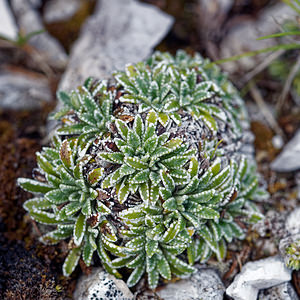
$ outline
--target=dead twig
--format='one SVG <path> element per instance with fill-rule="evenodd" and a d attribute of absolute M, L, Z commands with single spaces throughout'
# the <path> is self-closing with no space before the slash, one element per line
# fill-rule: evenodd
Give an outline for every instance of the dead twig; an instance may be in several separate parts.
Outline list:
<path fill-rule="evenodd" d="M 229 270 L 224 274 L 223 279 L 224 280 L 228 279 L 232 273 L 233 273 L 236 268 L 238 264 L 238 262 L 236 258 L 234 258 L 234 259 L 231 266 Z"/>
<path fill-rule="evenodd" d="M 31 223 L 36 231 L 39 237 L 43 236 L 42 235 L 42 234 L 37 225 L 36 221 L 35 221 L 31 219 L 31 221 L 30 219 Z"/>
<path fill-rule="evenodd" d="M 278 111 L 280 111 L 290 90 L 292 83 L 296 75 L 299 70 L 300 66 L 300 53 L 297 58 L 297 60 L 290 72 L 285 82 L 284 87 L 280 96 L 277 102 L 276 109 Z"/>
<path fill-rule="evenodd" d="M 255 83 L 252 80 L 249 85 L 250 94 L 255 101 L 270 127 L 273 129 L 276 134 L 280 136 L 285 140 L 285 136 L 282 130 L 278 124 L 272 113 L 270 111 L 265 103 L 261 94 Z"/>

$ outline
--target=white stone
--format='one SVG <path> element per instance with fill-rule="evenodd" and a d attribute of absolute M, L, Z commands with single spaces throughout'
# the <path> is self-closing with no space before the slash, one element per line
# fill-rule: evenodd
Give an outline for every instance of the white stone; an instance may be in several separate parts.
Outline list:
<path fill-rule="evenodd" d="M 260 291 L 258 296 L 258 300 L 297 300 L 299 299 L 293 287 L 290 282 L 285 282 L 285 283 L 278 285 L 268 289 L 262 290 Z"/>
<path fill-rule="evenodd" d="M 195 300 L 199 299 L 212 300 L 222 300 L 225 288 L 219 276 L 214 269 L 208 268 L 204 268 L 198 267 L 198 271 L 189 278 L 172 283 L 168 283 L 164 288 L 157 290 L 157 294 L 161 299 L 168 300 L 173 300 L 177 299 L 184 300 Z"/>
<path fill-rule="evenodd" d="M 48 23 L 58 22 L 66 20 L 70 18 L 77 12 L 80 7 L 81 1 L 79 0 L 63 0 L 65 1 L 57 0 L 52 0 L 47 2 L 46 3 L 44 9 L 44 21 Z"/>
<path fill-rule="evenodd" d="M 44 32 L 31 38 L 28 43 L 40 52 L 40 53 L 47 62 L 50 65 L 56 68 L 65 68 L 68 58 L 65 51 L 58 41 L 51 36 L 48 32 Z M 42 22 L 40 16 L 28 0 L 11 0 L 11 4 L 12 8 L 17 20 L 20 29 L 24 34 L 28 34 L 35 31 L 43 30 L 45 29 Z"/>
<path fill-rule="evenodd" d="M 234 279 L 233 283 L 227 288 L 226 293 L 235 300 L 245 300 L 256 299 L 260 289 L 265 289 L 285 282 L 291 280 L 291 271 L 285 265 L 282 259 L 278 256 L 273 256 L 275 257 L 270 257 L 256 261 L 247 263 L 243 266 L 242 270 Z"/>
<path fill-rule="evenodd" d="M 91 274 L 82 276 L 78 281 L 73 297 L 74 300 L 91 300 L 100 299 L 113 300 L 117 299 L 122 300 L 130 300 L 134 299 L 133 295 L 123 280 L 116 279 L 115 277 L 109 274 L 101 268 L 94 268 Z"/>
<path fill-rule="evenodd" d="M 283 150 L 275 159 L 271 164 L 271 169 L 278 172 L 288 172 L 295 171 L 299 169 L 300 169 L 300 129 L 298 129 L 298 130 L 294 136 L 284 148 Z"/>
<path fill-rule="evenodd" d="M 20 110 L 27 109 L 25 110 L 35 109 L 41 107 L 42 103 L 51 101 L 52 97 L 51 90 L 50 91 L 48 80 L 42 77 L 30 76 L 19 73 L 0 73 L 0 93 L 1 97 L 0 104 L 0 108 L 5 109 L 9 109 Z"/>
<path fill-rule="evenodd" d="M 6 0 L 0 0 L 0 34 L 6 37 L 14 40 L 17 36 L 18 31 L 14 18 Z"/>
<path fill-rule="evenodd" d="M 283 147 L 284 143 L 283 138 L 279 135 L 275 135 L 272 139 L 272 143 L 274 147 L 274 148 L 279 149 L 281 149 Z"/>
<path fill-rule="evenodd" d="M 153 49 L 165 35 L 168 31 L 173 22 L 173 18 L 152 5 L 147 4 L 132 0 L 110 0 L 98 2 L 94 13 L 84 25 L 79 38 L 73 46 L 69 65 L 59 85 L 59 89 L 68 90 L 72 89 L 81 84 L 87 77 L 92 76 L 96 78 L 108 78 L 114 70 L 121 69 L 128 63 L 135 63 L 144 59 L 150 55 Z"/>

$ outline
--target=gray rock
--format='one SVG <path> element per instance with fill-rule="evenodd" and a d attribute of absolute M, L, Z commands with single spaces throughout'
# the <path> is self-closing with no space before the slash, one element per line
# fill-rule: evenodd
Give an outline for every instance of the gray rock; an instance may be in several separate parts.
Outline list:
<path fill-rule="evenodd" d="M 234 279 L 233 283 L 227 288 L 226 293 L 235 300 L 243 300 L 256 299 L 260 289 L 266 289 L 285 282 L 291 280 L 291 271 L 285 265 L 283 261 L 278 255 L 274 257 L 270 257 L 256 261 L 247 263 L 243 266 L 242 270 Z"/>
<path fill-rule="evenodd" d="M 289 143 L 285 146 L 283 150 L 275 159 L 271 164 L 271 169 L 278 172 L 288 172 L 295 171 L 299 169 L 300 169 L 300 129 L 299 129 Z"/>
<path fill-rule="evenodd" d="M 30 76 L 17 73 L 0 73 L 0 108 L 5 109 L 23 110 L 24 109 L 29 110 L 39 108 L 43 102 L 47 102 L 51 101 L 52 97 L 51 91 L 48 85 L 48 81 L 43 78 L 30 77 Z"/>
<path fill-rule="evenodd" d="M 170 283 L 160 290 L 157 293 L 159 297 L 165 300 L 172 300 L 176 299 L 185 300 L 194 300 L 198 299 L 213 300 L 222 300 L 225 288 L 219 276 L 214 269 L 210 268 L 204 268 L 198 267 L 198 271 L 190 277 L 190 278 L 178 281 L 175 283 Z"/>
<path fill-rule="evenodd" d="M 35 48 L 41 53 L 48 63 L 50 65 L 56 68 L 64 68 L 66 65 L 68 57 L 65 51 L 58 41 L 51 36 L 46 31 L 33 37 L 29 40 L 29 44 Z M 35 31 L 43 30 L 45 29 L 43 25 L 42 21 L 39 15 L 32 6 L 28 0 L 11 0 L 11 4 L 12 8 L 17 20 L 18 25 L 20 29 L 24 34 L 28 34 Z"/>
<path fill-rule="evenodd" d="M 285 226 L 287 231 L 291 234 L 300 234 L 300 206 L 296 208 L 288 215 L 288 216 L 286 220 Z"/>
<path fill-rule="evenodd" d="M 70 18 L 77 12 L 80 7 L 80 0 L 63 0 L 65 1 L 57 0 L 47 1 L 44 10 L 44 21 L 48 23 L 50 23 L 62 21 L 66 20 Z"/>
<path fill-rule="evenodd" d="M 168 31 L 173 21 L 172 17 L 162 12 L 156 7 L 133 0 L 112 0 L 98 2 L 95 12 L 83 27 L 79 38 L 74 45 L 71 54 L 70 62 L 61 82 L 59 88 L 65 90 L 74 89 L 77 85 L 82 84 L 85 79 L 90 76 L 98 78 L 108 78 L 113 71 L 117 69 L 123 69 L 126 63 L 135 63 L 144 59 L 149 56 L 153 48 L 165 35 Z"/>
<path fill-rule="evenodd" d="M 15 39 L 17 36 L 18 29 L 17 28 L 14 18 L 6 0 L 2 0 L 1 2 L 0 0 L 0 35 L 2 35 L 6 37 L 11 39 Z"/>
<path fill-rule="evenodd" d="M 209 0 L 211 1 L 203 0 L 198 0 L 199 4 L 201 5 L 201 9 L 203 10 L 210 15 L 216 15 L 221 13 L 219 12 L 226 13 L 231 9 L 231 8 L 234 3 L 234 1 L 232 0 Z"/>
<path fill-rule="evenodd" d="M 199 30 L 204 34 L 209 32 L 212 34 L 218 34 L 221 28 L 222 22 L 226 17 L 234 2 L 233 0 L 198 0 L 199 6 L 199 13 L 200 17 L 198 21 L 200 26 L 198 30 Z M 214 22 L 211 21 L 214 20 Z"/>
<path fill-rule="evenodd" d="M 223 40 L 220 47 L 221 51 L 221 57 L 225 58 L 244 53 L 244 52 L 256 50 L 272 46 L 276 44 L 276 39 L 257 40 L 258 37 L 278 32 L 278 23 L 282 24 L 285 20 L 294 18 L 296 14 L 289 6 L 279 2 L 278 4 L 264 9 L 256 20 L 252 20 L 241 23 L 239 22 L 237 26 L 232 28 Z M 245 58 L 241 59 L 236 62 L 229 62 L 222 65 L 227 71 L 231 72 L 238 71 L 241 67 L 245 70 L 249 70 L 253 68 L 264 59 L 267 54 L 263 54 L 258 56 Z"/>
<path fill-rule="evenodd" d="M 299 201 L 300 197 L 300 172 L 298 171 L 295 176 L 295 179 L 297 187 L 297 198 Z"/>
<path fill-rule="evenodd" d="M 285 227 L 286 227 L 285 223 L 287 218 L 287 213 L 285 212 L 280 212 L 273 210 L 269 210 L 266 214 L 264 219 L 261 220 L 254 224 L 252 228 L 257 231 L 260 236 L 264 237 L 270 232 L 271 232 L 275 239 L 279 240 L 286 236 L 287 233 Z"/>
<path fill-rule="evenodd" d="M 133 300 L 133 295 L 127 286 L 124 281 L 117 279 L 113 276 L 109 274 L 101 268 L 94 268 L 91 274 L 87 276 L 85 275 L 81 277 L 77 283 L 76 289 L 73 296 L 73 300 L 93 300 L 100 299 L 113 300 L 117 299 L 122 300 Z"/>
<path fill-rule="evenodd" d="M 285 282 L 285 283 L 275 286 L 271 288 L 260 291 L 258 296 L 258 300 L 297 300 L 299 299 L 293 287 L 290 282 Z"/>
<path fill-rule="evenodd" d="M 44 0 L 29 0 L 29 2 L 32 6 L 33 7 L 36 9 L 37 9 L 41 8 Z"/>

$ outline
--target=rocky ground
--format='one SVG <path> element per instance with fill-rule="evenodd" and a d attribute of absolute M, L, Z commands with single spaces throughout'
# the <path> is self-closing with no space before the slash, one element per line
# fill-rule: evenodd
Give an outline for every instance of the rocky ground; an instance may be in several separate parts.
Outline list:
<path fill-rule="evenodd" d="M 69 90 L 82 82 L 86 76 L 91 75 L 100 78 L 109 77 L 113 70 L 122 68 L 128 62 L 136 62 L 145 58 L 155 49 L 175 53 L 178 48 L 192 53 L 196 51 L 214 60 L 273 45 L 275 40 L 256 41 L 256 37 L 277 32 L 279 24 L 286 19 L 294 19 L 295 13 L 287 6 L 278 1 L 190 0 L 149 0 L 141 2 L 130 0 L 112 0 L 108 1 L 84 0 L 57 1 L 53 0 L 12 0 L 1 2 L 0 13 L 0 35 L 7 39 L 0 39 L 0 254 L 0 299 L 94 299 L 98 298 L 117 299 L 219 299 L 297 299 L 300 295 L 300 272 L 293 272 L 285 267 L 285 244 L 298 240 L 300 233 L 300 128 L 300 100 L 296 85 L 291 85 L 284 95 L 285 82 L 274 70 L 274 63 L 281 54 L 289 66 L 297 65 L 299 54 L 296 50 L 286 54 L 278 51 L 221 65 L 229 74 L 236 86 L 240 88 L 248 107 L 256 152 L 255 156 L 259 169 L 271 195 L 268 201 L 260 204 L 266 218 L 249 230 L 246 241 L 232 244 L 224 264 L 212 259 L 206 264 L 198 267 L 198 272 L 189 279 L 167 283 L 153 292 L 146 289 L 143 281 L 131 292 L 120 280 L 116 280 L 99 268 L 88 268 L 82 263 L 68 280 L 62 276 L 61 266 L 65 256 L 66 243 L 48 247 L 39 242 L 40 230 L 35 222 L 26 215 L 21 205 L 30 196 L 15 185 L 17 177 L 30 177 L 35 164 L 35 152 L 48 142 L 47 137 L 53 126 L 47 119 L 47 114 L 56 107 L 55 92 L 57 88 Z M 27 41 L 23 38 L 28 34 L 41 29 L 45 30 Z M 22 36 L 17 38 L 18 31 Z"/>

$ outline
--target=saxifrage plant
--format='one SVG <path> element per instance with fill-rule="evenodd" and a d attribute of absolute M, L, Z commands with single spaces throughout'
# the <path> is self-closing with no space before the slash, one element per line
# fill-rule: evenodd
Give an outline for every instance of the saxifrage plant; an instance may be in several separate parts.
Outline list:
<path fill-rule="evenodd" d="M 241 120 L 246 120 L 244 105 L 235 89 L 222 72 L 199 55 L 191 56 L 180 50 L 175 57 L 157 52 L 145 62 L 127 66 L 125 72 L 117 72 L 109 82 L 89 79 L 80 87 L 70 93 L 59 92 L 58 96 L 64 107 L 53 116 L 60 121 L 51 145 L 37 154 L 39 176 L 35 179 L 19 178 L 18 183 L 22 188 L 33 193 L 35 197 L 25 202 L 24 207 L 37 222 L 49 225 L 49 232 L 42 237 L 43 242 L 56 243 L 62 240 L 69 240 L 70 250 L 63 267 L 64 275 L 70 275 L 81 257 L 87 266 L 91 265 L 95 251 L 106 270 L 118 277 L 122 277 L 121 267 L 132 270 L 127 281 L 128 286 L 134 286 L 145 273 L 151 288 L 156 288 L 160 277 L 169 280 L 174 276 L 179 277 L 187 276 L 195 271 L 193 265 L 197 262 L 205 262 L 214 254 L 220 261 L 226 257 L 226 244 L 245 237 L 245 225 L 259 220 L 262 216 L 253 201 L 266 197 L 267 193 L 259 187 L 255 166 L 250 165 L 246 157 L 238 153 L 227 153 L 226 137 L 230 136 L 233 142 L 241 140 L 242 131 Z"/>

